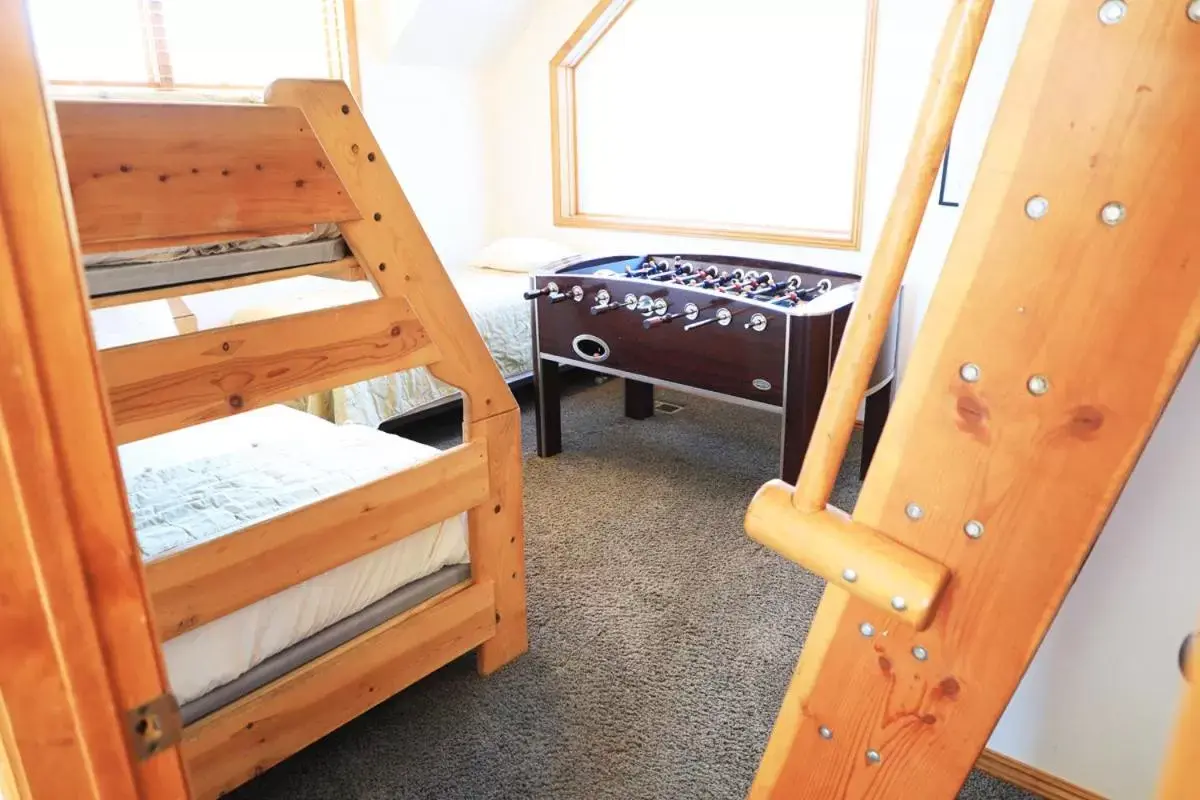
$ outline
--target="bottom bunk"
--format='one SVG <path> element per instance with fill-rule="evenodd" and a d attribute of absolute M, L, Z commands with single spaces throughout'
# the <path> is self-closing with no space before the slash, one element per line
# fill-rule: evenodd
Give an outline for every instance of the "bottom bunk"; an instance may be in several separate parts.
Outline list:
<path fill-rule="evenodd" d="M 469 562 L 467 513 L 457 513 L 324 571 L 194 627 L 187 618 L 177 634 L 167 625 L 163 653 L 172 690 L 181 707 L 186 754 L 197 798 L 227 791 L 438 667 L 478 646 L 495 632 L 495 602 L 491 583 L 472 583 Z M 118 452 L 153 600 L 161 600 L 159 575 L 166 561 L 194 558 L 200 550 L 235 546 L 240 533 L 397 473 L 436 461 L 442 451 L 363 426 L 333 424 L 285 406 L 272 406 L 121 446 Z M 271 572 L 293 550 L 260 552 L 249 574 Z M 173 615 L 168 602 L 154 603 L 161 624 Z M 229 572 L 230 593 L 242 579 Z M 453 479 L 438 490 L 453 495 Z"/>

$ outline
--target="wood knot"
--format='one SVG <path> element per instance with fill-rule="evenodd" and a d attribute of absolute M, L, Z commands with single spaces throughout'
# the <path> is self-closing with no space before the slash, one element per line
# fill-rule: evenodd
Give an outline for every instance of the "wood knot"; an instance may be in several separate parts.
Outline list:
<path fill-rule="evenodd" d="M 169 174 L 160 174 L 158 177 L 159 182 L 166 183 L 169 179 Z"/>
<path fill-rule="evenodd" d="M 132 166 L 127 164 L 121 164 L 119 167 L 120 172 L 124 173 L 128 173 L 132 171 Z"/>
<path fill-rule="evenodd" d="M 882 672 L 886 675 L 891 675 L 892 663 L 888 657 L 880 655 L 878 659 L 879 666 Z"/>
<path fill-rule="evenodd" d="M 929 725 L 935 724 L 937 722 L 937 718 L 935 715 L 926 713 L 920 717 L 922 723 Z"/>
<path fill-rule="evenodd" d="M 355 144 L 351 144 L 351 152 L 354 154 L 358 154 L 359 150 L 360 150 L 359 145 Z"/>
<path fill-rule="evenodd" d="M 226 177 L 230 175 L 230 170 L 228 169 L 222 169 L 221 171 L 221 175 Z"/>
<path fill-rule="evenodd" d="M 494 513 L 499 514 L 501 511 L 501 505 L 497 503 L 494 507 Z"/>
<path fill-rule="evenodd" d="M 985 404 L 975 396 L 970 394 L 958 395 L 956 403 L 957 425 L 963 432 L 979 437 L 985 436 L 987 432 L 989 412 Z"/>
<path fill-rule="evenodd" d="M 1068 428 L 1071 435 L 1077 438 L 1086 440 L 1093 439 L 1104 423 L 1105 418 L 1103 412 L 1094 406 L 1084 405 L 1072 410 Z"/>
<path fill-rule="evenodd" d="M 373 215 L 373 219 L 378 222 L 382 220 L 382 214 L 376 211 Z"/>
<path fill-rule="evenodd" d="M 386 263 L 381 262 L 378 266 L 378 270 L 382 272 L 382 271 L 386 271 Z"/>
<path fill-rule="evenodd" d="M 248 730 L 252 730 L 254 726 L 254 721 L 253 721 L 246 723 L 245 729 Z"/>
<path fill-rule="evenodd" d="M 243 398 L 239 394 L 235 394 L 228 397 L 228 402 L 231 408 L 236 409 L 242 408 L 244 404 Z"/>
<path fill-rule="evenodd" d="M 229 352 L 231 347 L 229 342 L 223 342 L 222 345 L 222 351 L 227 352 Z"/>
<path fill-rule="evenodd" d="M 391 327 L 390 333 L 392 337 L 397 337 L 401 334 L 401 329 L 399 325 Z"/>
<path fill-rule="evenodd" d="M 347 104 L 343 104 L 341 107 L 341 111 L 344 115 L 348 115 L 350 112 L 350 108 Z"/>
<path fill-rule="evenodd" d="M 324 161 L 320 159 L 319 159 L 315 162 L 318 169 L 325 169 L 325 165 L 326 166 Z"/>
<path fill-rule="evenodd" d="M 940 682 L 935 690 L 935 694 L 950 700 L 956 699 L 960 691 L 960 685 L 954 677 L 947 677 Z"/>
<path fill-rule="evenodd" d="M 296 179 L 295 184 L 296 188 L 303 188 L 306 182 L 302 179 Z"/>
<path fill-rule="evenodd" d="M 376 154 L 373 152 L 369 152 L 367 157 L 369 162 L 374 162 L 376 159 Z"/>
<path fill-rule="evenodd" d="M 260 163 L 261 164 L 256 164 L 255 167 L 256 171 L 263 171 L 264 169 L 263 165 Z"/>
<path fill-rule="evenodd" d="M 193 167 L 192 169 L 191 167 L 191 173 L 194 174 L 199 174 L 200 170 L 197 168 Z"/>

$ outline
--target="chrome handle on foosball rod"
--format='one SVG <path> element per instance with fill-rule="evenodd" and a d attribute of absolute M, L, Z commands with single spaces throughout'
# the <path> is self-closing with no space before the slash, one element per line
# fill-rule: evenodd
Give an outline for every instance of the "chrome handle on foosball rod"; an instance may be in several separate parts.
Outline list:
<path fill-rule="evenodd" d="M 575 285 L 565 292 L 559 293 L 553 293 L 548 296 L 548 301 L 552 304 L 558 303 L 568 299 L 578 302 L 582 301 L 584 296 L 584 292 L 581 286 Z"/>
<path fill-rule="evenodd" d="M 683 331 L 690 331 L 713 323 L 717 323 L 723 326 L 727 326 L 732 318 L 733 314 L 727 308 L 723 307 L 717 310 L 716 314 L 712 317 L 694 322 L 684 326 Z"/>
<path fill-rule="evenodd" d="M 549 295 L 553 295 L 558 293 L 558 287 L 556 283 L 551 282 L 540 289 L 524 292 L 523 296 L 525 300 L 534 300 L 540 296 Z"/>

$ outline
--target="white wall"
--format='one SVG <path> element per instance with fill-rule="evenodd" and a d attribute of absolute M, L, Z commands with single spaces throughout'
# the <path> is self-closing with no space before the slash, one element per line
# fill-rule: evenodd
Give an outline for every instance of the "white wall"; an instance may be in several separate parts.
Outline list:
<path fill-rule="evenodd" d="M 1116 800 L 1141 800 L 1151 796 L 1182 688 L 1174 656 L 1200 609 L 1200 583 L 1193 579 L 1200 557 L 1200 533 L 1187 503 L 1200 481 L 1200 418 L 1200 366 L 1191 366 L 1109 520 L 1098 543 L 990 742 L 992 748 Z M 552 227 L 548 61 L 594 4 L 594 0 L 537 0 L 528 25 L 505 54 L 491 64 L 484 77 L 488 179 L 488 236 L 531 235 L 558 239 L 587 250 L 612 252 L 689 251 L 750 255 L 860 272 L 867 266 L 904 157 L 948 0 L 919 3 L 882 2 L 862 252 L 848 253 L 741 242 Z M 965 199 L 1033 0 L 1008 0 L 997 4 L 955 133 L 947 191 L 949 199 Z M 962 212 L 937 205 L 934 193 L 909 267 L 900 357 L 902 369 Z"/>

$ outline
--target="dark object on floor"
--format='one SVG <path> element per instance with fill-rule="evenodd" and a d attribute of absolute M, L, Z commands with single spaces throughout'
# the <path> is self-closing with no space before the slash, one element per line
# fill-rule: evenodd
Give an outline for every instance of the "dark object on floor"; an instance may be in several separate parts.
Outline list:
<path fill-rule="evenodd" d="M 777 476 L 794 482 L 806 451 L 860 280 L 856 275 L 772 261 L 724 256 L 685 255 L 575 259 L 557 262 L 533 277 L 534 289 L 525 295 L 533 301 L 534 370 L 538 408 L 538 454 L 546 458 L 561 452 L 561 389 L 557 373 L 561 365 L 583 367 L 625 379 L 626 416 L 643 421 L 653 413 L 654 386 L 690 389 L 724 401 L 781 412 L 782 453 Z M 867 456 L 872 455 L 890 405 L 896 351 L 898 314 L 894 314 L 870 383 L 865 435 Z"/>
<path fill-rule="evenodd" d="M 778 416 L 664 391 L 664 397 L 687 404 L 687 413 L 635 422 L 624 417 L 621 387 L 614 380 L 595 388 L 580 380 L 566 406 L 566 453 L 550 461 L 533 457 L 533 414 L 523 414 L 531 652 L 492 677 L 479 678 L 468 659 L 450 665 L 299 753 L 234 793 L 239 800 L 508 800 L 679 800 L 745 797 L 821 592 L 822 582 L 748 540 L 740 524 L 750 496 L 777 470 Z M 1032 800 L 1028 794 L 976 773 L 959 796 L 965 800 Z M 833 499 L 848 509 L 858 488 L 858 443 L 854 443 Z M 462 422 L 449 418 L 426 421 L 422 438 L 441 447 L 454 442 Z"/>

